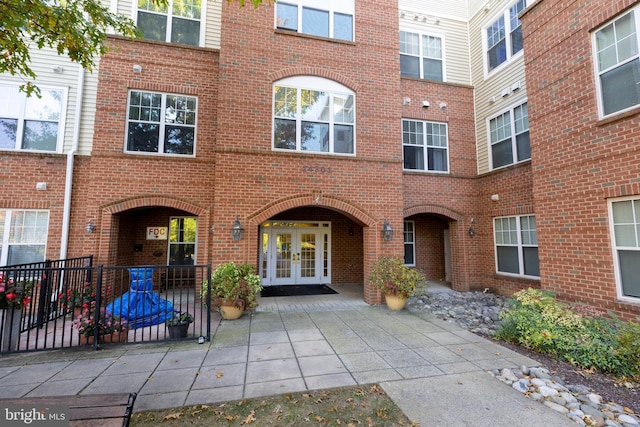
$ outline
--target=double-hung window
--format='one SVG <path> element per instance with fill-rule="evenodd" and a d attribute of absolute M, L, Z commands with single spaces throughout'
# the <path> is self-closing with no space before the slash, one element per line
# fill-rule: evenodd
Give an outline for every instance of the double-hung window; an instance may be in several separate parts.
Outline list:
<path fill-rule="evenodd" d="M 57 152 L 63 137 L 63 124 L 64 90 L 58 89 L 40 88 L 41 97 L 34 95 L 28 97 L 20 91 L 17 84 L 0 83 L 0 149 L 19 150 L 28 150 Z"/>
<path fill-rule="evenodd" d="M 286 78 L 275 83 L 273 93 L 273 149 L 352 155 L 355 154 L 355 94 L 347 88 L 335 82 L 321 78 L 306 76 Z"/>
<path fill-rule="evenodd" d="M 434 172 L 449 172 L 447 126 L 445 123 L 427 122 L 403 119 L 402 124 L 403 160 L 404 169 Z"/>
<path fill-rule="evenodd" d="M 45 257 L 49 222 L 49 212 L 45 210 L 22 210 L 0 209 L 0 265 L 13 265 L 44 261 Z"/>
<path fill-rule="evenodd" d="M 194 155 L 196 135 L 196 123 L 197 101 L 195 97 L 139 91 L 131 91 L 129 98 L 126 151 L 162 154 L 189 155 Z"/>
<path fill-rule="evenodd" d="M 539 277 L 538 241 L 535 216 L 531 215 L 523 216 L 502 217 L 494 219 L 494 231 L 496 254 L 496 268 L 497 272 L 517 275 L 522 276 Z"/>
<path fill-rule="evenodd" d="M 627 297 L 640 298 L 640 199 L 638 198 L 611 201 L 610 206 L 610 212 L 614 257 L 616 276 L 619 292 L 622 297 Z"/>
<path fill-rule="evenodd" d="M 198 46 L 200 41 L 200 34 L 202 10 L 202 5 L 201 0 L 168 0 L 167 4 L 162 4 L 148 0 L 138 0 L 137 25 L 143 32 L 143 37 L 147 39 Z"/>
<path fill-rule="evenodd" d="M 416 266 L 415 255 L 415 221 L 404 221 L 404 264 L 410 266 Z"/>
<path fill-rule="evenodd" d="M 489 120 L 489 133 L 492 168 L 497 168 L 531 159 L 528 113 L 527 102 L 513 108 Z"/>
<path fill-rule="evenodd" d="M 354 22 L 355 0 L 283 0 L 276 3 L 275 27 L 279 29 L 289 30 L 304 34 L 350 41 L 354 41 Z"/>
<path fill-rule="evenodd" d="M 486 58 L 487 72 L 491 71 L 500 65 L 508 61 L 523 49 L 523 41 L 521 25 L 518 15 L 526 8 L 527 0 L 519 0 L 514 3 L 506 10 L 502 12 L 498 18 L 485 28 L 486 46 Z"/>
<path fill-rule="evenodd" d="M 639 40 L 637 29 L 639 25 L 640 8 L 636 8 L 611 22 L 596 32 L 594 38 L 594 46 L 596 61 L 597 80 L 599 89 L 600 109 L 601 117 L 628 109 L 640 104 L 640 63 Z"/>
<path fill-rule="evenodd" d="M 442 38 L 438 36 L 420 34 L 404 31 L 400 31 L 400 57 L 401 75 L 404 76 L 439 81 L 444 81 L 443 52 L 443 47 Z"/>

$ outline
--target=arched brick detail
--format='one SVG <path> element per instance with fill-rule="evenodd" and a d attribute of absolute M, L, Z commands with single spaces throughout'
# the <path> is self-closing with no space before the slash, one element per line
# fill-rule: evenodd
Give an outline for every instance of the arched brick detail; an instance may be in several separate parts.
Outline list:
<path fill-rule="evenodd" d="M 273 73 L 269 74 L 270 81 L 274 82 L 283 78 L 288 77 L 303 75 L 322 77 L 338 82 L 346 86 L 355 92 L 358 92 L 359 86 L 356 81 L 339 73 L 328 69 L 311 67 L 304 67 L 300 66 L 298 67 L 286 68 Z"/>
<path fill-rule="evenodd" d="M 185 211 L 197 216 L 201 216 L 206 214 L 207 210 L 184 200 L 165 195 L 154 195 L 152 196 L 141 196 L 129 198 L 110 203 L 102 206 L 103 213 L 110 214 L 114 214 L 126 211 L 135 208 L 155 206 L 169 207 Z"/>
<path fill-rule="evenodd" d="M 348 202 L 332 196 L 324 195 L 320 193 L 310 193 L 308 194 L 292 195 L 273 202 L 248 216 L 247 220 L 256 225 L 260 224 L 275 215 L 283 211 L 298 207 L 307 206 L 314 206 L 323 207 L 336 210 L 349 216 L 366 226 L 370 226 L 375 225 L 378 221 L 368 214 L 362 209 Z"/>
<path fill-rule="evenodd" d="M 442 215 L 457 221 L 461 221 L 464 220 L 464 215 L 458 212 L 443 206 L 438 205 L 426 204 L 405 208 L 403 213 L 405 218 L 414 215 L 422 213 L 433 214 L 437 214 Z"/>

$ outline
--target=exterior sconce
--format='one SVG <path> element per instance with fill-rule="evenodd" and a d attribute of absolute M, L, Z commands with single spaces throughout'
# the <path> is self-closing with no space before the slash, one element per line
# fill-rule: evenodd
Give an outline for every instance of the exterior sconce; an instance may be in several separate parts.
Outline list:
<path fill-rule="evenodd" d="M 476 234 L 474 229 L 471 226 L 468 230 L 468 232 L 469 236 L 473 237 Z"/>
<path fill-rule="evenodd" d="M 382 227 L 382 231 L 383 239 L 386 241 L 390 241 L 392 238 L 393 234 L 393 230 L 389 223 L 389 219 L 386 219 Z"/>
<path fill-rule="evenodd" d="M 215 229 L 213 225 L 210 227 L 210 233 L 213 235 L 215 231 Z"/>
<path fill-rule="evenodd" d="M 96 227 L 92 220 L 89 220 L 86 225 L 85 227 L 86 233 L 91 234 L 94 232 Z"/>
<path fill-rule="evenodd" d="M 242 239 L 242 236 L 244 231 L 238 218 L 238 216 L 236 216 L 236 220 L 231 228 L 231 232 L 233 240 L 238 241 Z"/>

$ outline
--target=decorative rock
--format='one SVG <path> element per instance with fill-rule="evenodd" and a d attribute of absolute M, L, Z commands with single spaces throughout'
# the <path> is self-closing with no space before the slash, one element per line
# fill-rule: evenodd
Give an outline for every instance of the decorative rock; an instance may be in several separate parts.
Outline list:
<path fill-rule="evenodd" d="M 525 393 L 529 391 L 528 384 L 524 381 L 526 380 L 519 380 L 515 382 L 513 382 L 512 387 L 513 388 L 516 390 L 522 392 L 520 393 Z"/>
<path fill-rule="evenodd" d="M 545 385 L 547 385 L 546 381 L 543 380 L 538 378 L 534 378 L 531 380 L 531 384 L 537 387 L 547 386 Z"/>
<path fill-rule="evenodd" d="M 587 393 L 587 397 L 592 403 L 599 404 L 601 403 L 602 397 L 599 395 L 593 393 L 589 393 L 588 395 Z"/>
<path fill-rule="evenodd" d="M 609 419 L 608 418 L 605 422 L 605 426 L 608 427 L 623 427 L 623 425 L 619 423 Z"/>
<path fill-rule="evenodd" d="M 546 401 L 545 400 L 544 405 L 562 414 L 566 414 L 570 411 L 568 409 L 561 405 L 553 402 L 551 401 Z"/>
<path fill-rule="evenodd" d="M 636 426 L 640 425 L 640 422 L 635 417 L 625 414 L 618 416 L 618 419 L 621 423 L 626 424 L 633 425 L 631 426 Z"/>
<path fill-rule="evenodd" d="M 539 388 L 539 392 L 544 396 L 547 397 L 554 396 L 558 395 L 558 391 L 550 387 L 547 386 L 543 386 Z"/>
<path fill-rule="evenodd" d="M 502 376 L 506 379 L 512 382 L 518 381 L 519 378 L 515 375 L 511 369 L 506 368 L 501 371 L 501 376 Z"/>
<path fill-rule="evenodd" d="M 567 417 L 581 426 L 586 426 L 586 424 L 582 419 L 582 418 L 577 416 L 577 415 L 570 413 L 566 415 L 568 416 Z"/>

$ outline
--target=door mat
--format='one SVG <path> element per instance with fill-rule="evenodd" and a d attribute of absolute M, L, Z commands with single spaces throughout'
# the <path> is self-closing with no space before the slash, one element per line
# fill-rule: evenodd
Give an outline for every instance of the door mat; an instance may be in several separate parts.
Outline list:
<path fill-rule="evenodd" d="M 330 294 L 335 294 L 339 293 L 326 285 L 278 285 L 276 286 L 265 286 L 261 292 L 261 297 L 297 296 Z"/>

